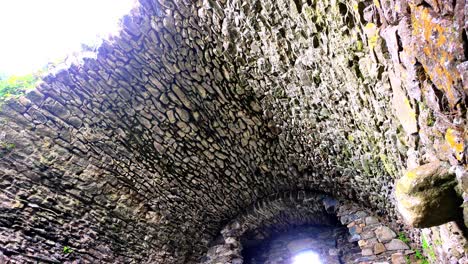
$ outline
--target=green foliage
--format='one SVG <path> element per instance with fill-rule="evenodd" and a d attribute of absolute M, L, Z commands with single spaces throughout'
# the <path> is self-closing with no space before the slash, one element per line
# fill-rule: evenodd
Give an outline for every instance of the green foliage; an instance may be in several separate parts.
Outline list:
<path fill-rule="evenodd" d="M 405 259 L 407 264 L 411 264 L 411 261 L 409 256 L 405 256 Z"/>
<path fill-rule="evenodd" d="M 13 150 L 11 149 L 15 148 L 16 145 L 13 143 L 1 142 L 0 145 L 1 148 L 8 150 Z"/>
<path fill-rule="evenodd" d="M 436 258 L 435 253 L 433 248 L 428 242 L 424 235 L 422 237 L 422 248 L 425 253 L 431 258 L 434 262 Z M 419 264 L 428 264 L 430 263 L 420 250 L 416 249 L 413 249 L 415 253 L 415 258 L 419 260 L 420 260 Z M 409 238 L 406 236 L 404 232 L 400 232 L 398 235 L 398 239 L 406 243 L 407 243 L 411 242 Z M 405 256 L 406 263 L 409 264 L 411 263 L 411 260 L 409 256 Z"/>
<path fill-rule="evenodd" d="M 406 235 L 404 232 L 400 232 L 398 236 L 398 240 L 399 239 L 404 242 L 407 243 L 411 242 L 410 241 L 410 240 Z"/>
<path fill-rule="evenodd" d="M 435 121 L 433 116 L 431 114 L 429 117 L 428 115 L 426 122 L 427 126 L 431 127 L 432 126 L 435 124 Z"/>
<path fill-rule="evenodd" d="M 35 88 L 36 84 L 38 80 L 51 69 L 64 62 L 66 58 L 57 58 L 38 69 L 28 74 L 22 75 L 10 75 L 0 72 L 0 104 L 8 98 L 12 97 L 16 97 L 23 94 L 26 90 Z"/>
<path fill-rule="evenodd" d="M 26 90 L 35 88 L 37 82 L 43 74 L 47 72 L 50 67 L 58 63 L 50 63 L 30 74 L 20 75 L 7 75 L 3 73 L 0 73 L 0 102 L 5 100 L 6 98 L 18 96 L 24 93 Z"/>
<path fill-rule="evenodd" d="M 421 264 L 429 264 L 429 262 L 426 258 L 419 250 L 415 250 L 415 255 L 417 259 L 422 260 Z"/>
<path fill-rule="evenodd" d="M 363 42 L 359 40 L 356 42 L 356 47 L 357 51 L 362 51 L 363 49 Z"/>
<path fill-rule="evenodd" d="M 69 248 L 71 247 L 65 246 L 64 245 L 63 252 L 65 254 L 69 254 L 73 252 L 73 249 Z"/>
<path fill-rule="evenodd" d="M 424 257 L 420 251 L 419 250 L 415 250 L 415 255 L 417 259 L 424 259 Z"/>
<path fill-rule="evenodd" d="M 34 88 L 38 78 L 36 74 L 30 74 L 22 76 L 11 76 L 4 79 L 0 79 L 0 100 L 13 96 L 17 96 L 22 94 L 25 90 Z"/>
<path fill-rule="evenodd" d="M 436 258 L 435 252 L 433 248 L 428 242 L 425 236 L 423 234 L 422 239 L 422 247 L 425 253 L 426 252 L 432 260 L 435 260 Z"/>
<path fill-rule="evenodd" d="M 422 248 L 425 250 L 429 248 L 429 245 L 424 235 L 423 234 L 422 241 Z"/>
<path fill-rule="evenodd" d="M 16 146 L 14 143 L 4 142 L 0 141 L 0 158 L 4 157 L 4 156 L 12 151 Z"/>

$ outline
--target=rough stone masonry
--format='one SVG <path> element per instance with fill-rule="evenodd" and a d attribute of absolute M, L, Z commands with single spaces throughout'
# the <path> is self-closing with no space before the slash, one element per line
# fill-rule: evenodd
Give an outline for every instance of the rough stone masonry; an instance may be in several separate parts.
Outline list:
<path fill-rule="evenodd" d="M 267 0 L 140 0 L 130 14 L 123 18 L 120 34 L 104 42 L 93 56 L 79 58 L 82 62 L 58 69 L 44 78 L 37 88 L 4 104 L 0 113 L 0 262 L 29 263 L 198 263 L 225 225 L 258 201 L 275 194 L 299 191 L 316 192 L 355 202 L 409 232 L 415 244 L 420 244 L 425 233 L 440 234 L 441 240 L 434 240 L 435 263 L 466 263 L 466 241 L 460 231 L 468 221 L 467 122 L 466 96 L 468 89 L 467 36 L 468 4 L 463 0 Z M 420 222 L 438 226 L 422 231 L 407 224 L 416 222 L 410 216 L 431 220 L 445 204 L 453 208 L 446 220 Z M 442 174 L 424 170 L 431 167 L 426 164 L 438 164 L 447 170 Z M 431 210 L 424 210 L 425 192 L 431 193 Z M 400 215 L 397 208 L 413 212 Z M 394 196 L 395 181 L 401 186 Z"/>

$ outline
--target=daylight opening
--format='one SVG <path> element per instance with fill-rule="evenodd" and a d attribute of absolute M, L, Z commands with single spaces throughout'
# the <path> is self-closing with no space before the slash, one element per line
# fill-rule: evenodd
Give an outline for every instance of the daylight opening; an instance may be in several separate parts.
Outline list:
<path fill-rule="evenodd" d="M 0 80 L 8 76 L 29 74 L 45 67 L 50 63 L 62 62 L 67 55 L 81 50 L 83 44 L 89 47 L 93 47 L 102 39 L 115 32 L 119 29 L 119 19 L 129 12 L 135 5 L 135 0 L 40 0 L 1 0 L 0 5 L 0 36 L 2 40 L 0 44 Z"/>
<path fill-rule="evenodd" d="M 300 253 L 295 256 L 294 255 L 293 263 L 291 264 L 322 264 L 322 263 L 319 256 L 316 252 L 308 250 Z"/>

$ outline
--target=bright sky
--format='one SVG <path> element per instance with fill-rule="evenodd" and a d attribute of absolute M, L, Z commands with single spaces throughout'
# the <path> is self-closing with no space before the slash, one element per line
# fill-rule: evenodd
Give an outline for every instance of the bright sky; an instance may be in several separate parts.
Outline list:
<path fill-rule="evenodd" d="M 311 251 L 308 250 L 301 253 L 300 253 L 294 257 L 293 264 L 320 264 L 322 263 L 320 259 L 318 254 L 312 251 Z"/>
<path fill-rule="evenodd" d="M 106 37 L 109 33 L 118 31 L 119 19 L 129 12 L 134 5 L 135 0 L 0 0 L 0 74 L 19 75 L 30 73 L 43 67 L 49 62 L 63 58 L 69 53 L 81 50 L 81 43 L 91 44 L 96 42 L 98 35 Z"/>

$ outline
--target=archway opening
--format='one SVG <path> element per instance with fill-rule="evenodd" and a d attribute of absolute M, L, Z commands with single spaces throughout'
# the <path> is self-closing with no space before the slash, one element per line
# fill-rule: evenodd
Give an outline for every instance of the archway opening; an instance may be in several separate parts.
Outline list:
<path fill-rule="evenodd" d="M 292 264 L 322 264 L 322 262 L 319 255 L 314 251 L 310 250 L 306 250 L 302 252 L 301 252 L 294 256 Z"/>
<path fill-rule="evenodd" d="M 294 228 L 286 232 L 269 237 L 258 242 L 259 244 L 253 247 L 244 242 L 243 257 L 244 264 L 275 263 L 300 264 L 303 263 L 311 264 L 334 263 L 338 264 L 348 261 L 354 261 L 360 257 L 360 251 L 356 242 L 350 242 L 350 238 L 347 227 L 339 225 L 334 226 L 314 225 L 308 225 Z"/>

